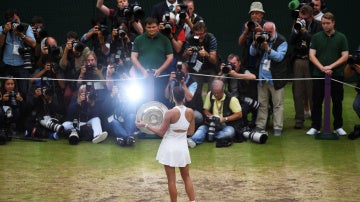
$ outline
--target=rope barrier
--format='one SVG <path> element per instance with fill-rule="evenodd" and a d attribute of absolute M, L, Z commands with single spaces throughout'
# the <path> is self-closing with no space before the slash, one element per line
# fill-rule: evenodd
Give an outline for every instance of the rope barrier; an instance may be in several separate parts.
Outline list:
<path fill-rule="evenodd" d="M 70 79 L 60 78 L 62 79 L 46 77 L 35 78 L 31 78 L 11 77 L 0 77 L 0 80 L 6 79 L 23 80 L 35 80 L 56 81 L 61 81 L 76 82 L 80 81 L 77 79 Z M 96 80 L 92 79 L 81 80 L 81 81 L 86 82 L 116 82 L 132 81 L 137 80 L 144 80 L 147 78 L 138 78 L 130 77 L 132 78 L 111 79 Z M 189 73 L 190 75 L 206 77 L 219 78 L 227 79 L 246 80 L 246 79 L 239 78 L 220 75 L 209 75 L 193 73 Z M 312 80 L 323 80 L 326 78 L 286 78 L 282 79 L 272 79 L 270 80 L 277 81 L 291 81 Z M 360 90 L 360 88 L 352 84 L 341 81 L 331 78 L 331 80 L 342 84 Z M 171 75 L 169 74 L 165 74 L 154 78 L 168 77 Z M 266 79 L 254 79 L 257 81 L 266 81 Z"/>

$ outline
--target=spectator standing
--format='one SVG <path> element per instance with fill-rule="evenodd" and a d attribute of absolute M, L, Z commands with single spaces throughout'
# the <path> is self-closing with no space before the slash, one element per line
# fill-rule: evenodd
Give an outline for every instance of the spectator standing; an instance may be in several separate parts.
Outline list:
<path fill-rule="evenodd" d="M 349 50 L 346 36 L 340 32 L 335 30 L 335 17 L 332 13 L 328 12 L 323 15 L 321 20 L 323 31 L 314 34 L 311 40 L 309 55 L 310 60 L 314 66 L 313 73 L 313 78 L 323 78 L 327 75 L 336 80 L 340 81 L 344 81 L 344 67 L 349 55 Z M 312 109 L 311 113 L 312 115 L 312 125 L 310 130 L 305 134 L 310 135 L 315 135 L 320 133 L 322 118 L 322 104 L 324 100 L 324 80 L 314 80 L 313 83 Z M 342 111 L 342 103 L 344 94 L 343 83 L 331 80 L 331 87 L 332 111 L 334 119 L 333 121 L 334 133 L 343 136 L 347 134 L 345 130 L 342 128 L 343 124 Z"/>

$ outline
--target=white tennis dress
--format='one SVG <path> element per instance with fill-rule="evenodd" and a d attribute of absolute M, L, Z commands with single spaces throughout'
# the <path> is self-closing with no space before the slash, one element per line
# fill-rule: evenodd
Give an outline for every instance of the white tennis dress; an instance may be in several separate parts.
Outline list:
<path fill-rule="evenodd" d="M 163 138 L 159 147 L 156 157 L 159 163 L 173 167 L 184 167 L 191 162 L 189 151 L 187 143 L 187 131 L 190 124 L 187 120 L 185 116 L 185 112 L 186 108 L 185 106 L 177 106 L 173 107 L 180 111 L 180 117 L 176 123 L 170 125 Z M 175 130 L 186 130 L 185 132 L 175 132 Z"/>

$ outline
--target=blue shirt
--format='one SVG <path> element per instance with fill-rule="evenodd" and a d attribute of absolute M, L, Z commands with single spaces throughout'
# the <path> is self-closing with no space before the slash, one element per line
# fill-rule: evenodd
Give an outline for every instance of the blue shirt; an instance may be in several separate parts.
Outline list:
<path fill-rule="evenodd" d="M 13 31 L 8 31 L 4 45 L 5 46 L 3 56 L 3 62 L 8 65 L 17 66 L 21 66 L 25 63 L 24 62 L 21 55 L 18 52 L 18 48 L 24 48 L 24 40 L 19 37 L 12 32 Z M 31 27 L 32 26 L 28 26 L 25 35 L 35 41 L 35 39 L 33 31 Z M 0 32 L 4 31 L 2 26 L 0 26 L 0 27 Z"/>
<path fill-rule="evenodd" d="M 272 78 L 271 71 L 271 70 L 268 71 L 263 69 L 265 60 L 267 60 L 279 62 L 283 60 L 287 51 L 288 43 L 285 41 L 279 45 L 276 50 L 271 50 L 270 54 L 267 52 L 264 53 L 260 63 L 259 70 L 259 79 L 264 79 L 269 83 L 272 85 L 274 85 Z M 254 47 L 253 44 L 250 47 L 250 55 L 255 56 L 259 50 Z M 277 34 L 274 41 L 269 42 L 269 47 L 271 48 L 273 44 L 276 40 L 277 38 Z M 271 69 L 271 65 L 270 63 L 270 67 Z M 260 84 L 261 86 L 261 81 Z"/>

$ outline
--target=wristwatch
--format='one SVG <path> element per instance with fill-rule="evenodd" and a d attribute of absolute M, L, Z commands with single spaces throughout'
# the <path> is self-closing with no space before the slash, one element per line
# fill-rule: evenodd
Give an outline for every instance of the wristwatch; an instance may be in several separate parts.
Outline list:
<path fill-rule="evenodd" d="M 225 122 L 229 121 L 228 120 L 228 117 L 225 117 Z"/>
<path fill-rule="evenodd" d="M 27 38 L 26 37 L 26 35 L 24 35 L 20 38 L 23 39 Z"/>

